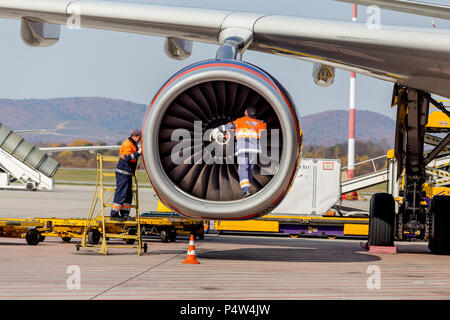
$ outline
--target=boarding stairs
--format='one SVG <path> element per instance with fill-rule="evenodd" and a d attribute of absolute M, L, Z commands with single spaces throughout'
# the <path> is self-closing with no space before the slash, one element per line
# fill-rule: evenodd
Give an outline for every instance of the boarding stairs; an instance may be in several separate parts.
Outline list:
<path fill-rule="evenodd" d="M 59 167 L 59 163 L 37 147 L 26 141 L 20 136 L 1 124 L 0 125 L 0 188 L 5 189 L 24 189 L 32 191 L 37 190 L 53 190 L 55 185 L 53 177 Z"/>
<path fill-rule="evenodd" d="M 374 158 L 354 164 L 356 166 L 371 163 L 373 168 L 373 172 L 366 174 L 341 182 L 341 192 L 344 194 L 370 187 L 385 182 L 392 184 L 396 181 L 395 177 L 396 173 L 396 166 L 395 159 L 384 156 Z M 446 149 L 439 155 L 441 156 L 429 163 L 429 165 L 425 168 L 428 177 L 427 182 L 435 186 L 444 187 L 450 186 L 450 161 L 450 157 Z M 388 160 L 387 168 L 377 169 L 375 161 L 382 159 Z M 342 170 L 346 170 L 347 167 L 343 167 Z M 393 188 L 393 186 L 387 186 L 389 187 Z"/>
<path fill-rule="evenodd" d="M 352 192 L 366 188 L 385 182 L 389 180 L 389 175 L 388 177 L 389 170 L 385 168 L 378 169 L 376 164 L 384 161 L 384 164 L 388 156 L 385 155 L 366 160 L 355 164 L 355 166 L 370 165 L 372 166 L 373 172 L 369 173 L 341 182 L 341 190 L 342 194 L 344 194 Z M 341 171 L 346 171 L 348 167 L 343 167 Z"/>
<path fill-rule="evenodd" d="M 355 178 L 344 181 L 341 184 L 341 190 L 342 194 L 353 192 L 358 190 L 366 188 L 388 181 L 388 169 L 376 171 L 375 172 L 359 176 Z"/>

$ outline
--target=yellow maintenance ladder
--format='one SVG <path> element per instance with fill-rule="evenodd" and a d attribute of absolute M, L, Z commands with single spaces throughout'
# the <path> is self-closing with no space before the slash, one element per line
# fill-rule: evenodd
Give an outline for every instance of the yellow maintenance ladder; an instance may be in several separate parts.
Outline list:
<path fill-rule="evenodd" d="M 77 243 L 77 251 L 81 247 L 85 247 L 106 255 L 108 254 L 108 248 L 137 248 L 139 256 L 142 250 L 147 252 L 147 244 L 142 245 L 140 216 L 139 212 L 138 189 L 138 185 L 136 171 L 133 175 L 132 182 L 132 187 L 133 199 L 131 207 L 135 209 L 136 216 L 134 221 L 116 221 L 105 217 L 105 208 L 112 207 L 111 200 L 116 189 L 115 187 L 109 187 L 104 185 L 104 177 L 115 177 L 115 172 L 104 172 L 104 162 L 118 162 L 119 157 L 109 156 L 104 156 L 97 153 L 97 177 L 96 185 L 89 212 L 83 231 L 81 243 Z M 123 239 L 128 245 L 107 244 L 109 239 Z M 106 221 L 109 227 L 112 223 L 116 228 L 115 229 L 119 228 L 120 232 L 109 233 L 107 228 Z M 105 193 L 112 192 L 107 196 Z M 97 210 L 98 204 L 100 208 Z M 100 250 L 95 249 L 100 247 Z"/>

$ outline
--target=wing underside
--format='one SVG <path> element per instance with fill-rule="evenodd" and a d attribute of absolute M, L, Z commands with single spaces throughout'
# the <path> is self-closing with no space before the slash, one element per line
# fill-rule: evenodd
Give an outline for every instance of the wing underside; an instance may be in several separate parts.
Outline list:
<path fill-rule="evenodd" d="M 0 0 L 0 17 L 62 25 L 78 21 L 82 27 L 177 38 L 208 43 L 219 44 L 219 32 L 230 28 L 250 30 L 253 34 L 253 39 L 248 49 L 321 63 L 385 80 L 399 83 L 444 96 L 450 97 L 450 32 L 410 28 L 386 26 L 373 27 L 365 24 L 304 18 L 293 16 L 276 15 L 218 10 L 109 1 L 31 0 Z"/>

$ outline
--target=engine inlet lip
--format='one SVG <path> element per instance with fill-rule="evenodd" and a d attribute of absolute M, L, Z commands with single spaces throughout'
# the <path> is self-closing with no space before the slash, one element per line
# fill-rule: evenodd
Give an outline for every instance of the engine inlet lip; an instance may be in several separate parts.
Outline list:
<path fill-rule="evenodd" d="M 295 134 L 298 127 L 298 121 L 292 117 L 289 107 L 280 92 L 275 89 L 272 81 L 267 77 L 265 81 L 261 79 L 261 76 L 253 73 L 220 66 L 191 71 L 188 75 L 178 76 L 165 87 L 163 92 L 155 100 L 149 112 L 146 120 L 143 140 L 146 166 L 150 180 L 161 199 L 173 210 L 183 214 L 186 209 L 185 205 L 187 200 L 191 202 L 189 210 L 195 205 L 196 212 L 203 217 L 213 218 L 221 213 L 221 206 L 233 206 L 227 212 L 230 218 L 242 217 L 243 213 L 254 214 L 259 214 L 265 209 L 264 204 L 277 202 L 292 181 L 288 181 L 294 173 L 299 154 L 300 146 Z M 270 104 L 279 120 L 283 137 L 282 149 L 279 168 L 268 184 L 256 194 L 249 198 L 224 201 L 202 199 L 191 195 L 177 186 L 167 174 L 161 162 L 159 152 L 149 153 L 149 150 L 159 150 L 159 137 L 160 125 L 167 110 L 173 101 L 183 92 L 194 86 L 207 81 L 229 81 L 239 83 L 255 91 Z M 168 197 L 173 199 L 176 192 L 177 201 L 164 201 Z M 274 104 L 279 104 L 275 108 Z"/>

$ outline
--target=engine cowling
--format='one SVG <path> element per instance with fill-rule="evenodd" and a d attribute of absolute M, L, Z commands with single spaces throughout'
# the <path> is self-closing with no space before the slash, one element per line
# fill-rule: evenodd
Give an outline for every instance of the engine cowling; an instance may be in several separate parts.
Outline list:
<path fill-rule="evenodd" d="M 302 137 L 301 131 L 293 102 L 284 88 L 272 77 L 261 69 L 244 62 L 232 60 L 210 60 L 194 64 L 180 71 L 167 81 L 154 97 L 147 111 L 144 123 L 142 144 L 145 166 L 149 179 L 161 201 L 175 212 L 191 217 L 210 219 L 248 219 L 267 214 L 277 206 L 285 195 L 293 181 L 299 163 Z M 233 152 L 228 152 L 234 145 L 233 138 L 229 144 L 221 144 L 216 141 L 210 142 L 208 138 L 211 130 L 244 115 L 245 107 L 251 105 L 257 108 L 256 118 L 264 121 L 267 125 L 267 130 L 260 140 L 263 151 L 258 160 L 254 174 L 252 196 L 242 199 L 240 188 L 237 162 Z"/>

